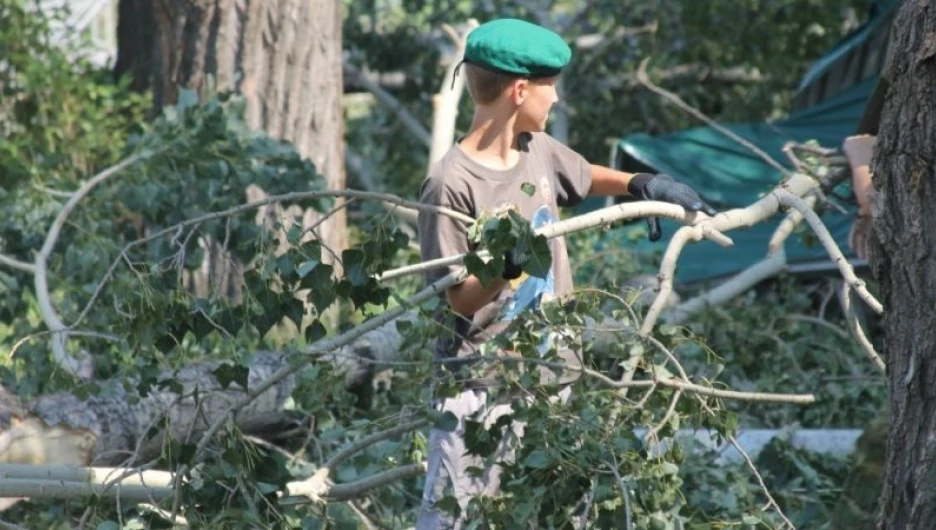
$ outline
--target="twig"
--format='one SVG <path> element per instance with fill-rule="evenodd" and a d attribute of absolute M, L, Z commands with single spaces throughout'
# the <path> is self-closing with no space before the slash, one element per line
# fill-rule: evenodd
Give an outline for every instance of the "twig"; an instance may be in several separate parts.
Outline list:
<path fill-rule="evenodd" d="M 747 466 L 756 478 L 762 491 L 768 500 L 768 504 L 767 508 L 772 507 L 779 516 L 791 530 L 795 530 L 795 526 L 784 513 L 779 505 L 775 500 L 764 482 L 762 477 L 750 457 L 743 449 L 734 436 L 728 435 L 728 439 L 734 447 L 741 455 L 745 461 Z"/>
<path fill-rule="evenodd" d="M 881 374 L 886 374 L 886 367 L 884 362 L 876 351 L 873 345 L 865 334 L 858 319 L 851 297 L 851 288 L 847 283 L 843 283 L 841 289 L 841 299 L 847 325 L 853 336 L 871 361 Z"/>
<path fill-rule="evenodd" d="M 617 468 L 618 467 L 616 458 L 612 452 L 612 463 L 607 463 L 618 482 L 621 489 L 622 496 L 625 502 L 625 530 L 632 530 L 632 518 L 629 494 L 625 483 Z"/>
<path fill-rule="evenodd" d="M 24 262 L 0 253 L 0 265 L 4 265 L 12 268 L 32 274 L 35 274 L 35 265 L 30 263 Z"/>
<path fill-rule="evenodd" d="M 753 152 L 768 164 L 778 170 L 785 178 L 790 176 L 789 170 L 778 162 L 772 157 L 752 143 L 748 141 L 706 116 L 701 112 L 684 102 L 679 96 L 660 87 L 653 83 L 649 78 L 646 70 L 649 59 L 644 59 L 640 64 L 637 74 L 638 81 L 652 91 L 662 96 L 693 116 L 699 119 L 716 130 Z"/>
<path fill-rule="evenodd" d="M 420 419 L 385 430 L 368 436 L 356 442 L 347 448 L 340 451 L 330 458 L 323 467 L 332 470 L 349 458 L 360 451 L 376 443 L 408 432 L 413 431 L 428 425 L 429 421 L 424 419 Z"/>
<path fill-rule="evenodd" d="M 44 322 L 52 333 L 51 344 L 54 359 L 59 366 L 69 373 L 87 379 L 92 376 L 92 367 L 90 358 L 86 356 L 82 359 L 76 359 L 67 352 L 66 343 L 68 329 L 61 320 L 52 304 L 47 277 L 47 261 L 53 250 L 67 218 L 80 200 L 87 196 L 95 186 L 142 160 L 168 148 L 168 144 L 155 151 L 145 150 L 131 156 L 99 173 L 84 183 L 78 190 L 73 193 L 55 219 L 47 234 L 43 245 L 36 256 L 33 269 L 35 293 Z"/>
<path fill-rule="evenodd" d="M 402 466 L 391 470 L 378 473 L 370 477 L 346 484 L 336 484 L 329 489 L 325 498 L 330 501 L 341 502 L 358 497 L 372 490 L 400 480 L 422 476 L 426 471 L 426 463 L 419 463 Z"/>
<path fill-rule="evenodd" d="M 682 396 L 682 390 L 677 390 L 674 394 L 671 400 L 668 408 L 661 421 L 647 431 L 645 438 L 645 441 L 650 442 L 651 440 L 656 441 L 659 431 L 662 430 L 676 412 L 676 407 Z"/>
<path fill-rule="evenodd" d="M 582 517 L 580 521 L 579 530 L 585 530 L 588 526 L 589 513 L 590 513 L 596 497 L 599 480 L 600 475 L 596 474 L 592 480 L 592 486 L 586 499 L 586 503 L 582 513 Z"/>
<path fill-rule="evenodd" d="M 792 210 L 787 215 L 774 232 L 771 237 L 768 244 L 768 255 L 774 254 L 782 250 L 782 246 L 795 229 L 803 220 L 803 216 L 798 210 Z M 812 211 L 815 207 L 817 196 L 814 194 L 809 194 L 804 200 Z"/>
<path fill-rule="evenodd" d="M 80 314 L 71 327 L 77 327 L 89 313 L 94 303 L 113 274 L 119 262 L 131 248 L 162 237 L 181 229 L 208 221 L 231 216 L 250 210 L 275 203 L 327 197 L 342 197 L 375 200 L 428 211 L 449 216 L 469 224 L 474 223 L 474 218 L 448 208 L 409 201 L 395 195 L 353 190 L 316 190 L 318 191 L 295 192 L 269 196 L 262 199 L 220 211 L 211 213 L 179 223 L 128 243 L 123 248 L 101 280 Z"/>
<path fill-rule="evenodd" d="M 227 417 L 250 403 L 267 390 L 309 362 L 314 357 L 337 350 L 353 341 L 366 333 L 400 317 L 410 308 L 437 296 L 448 287 L 457 283 L 467 274 L 463 268 L 444 277 L 418 293 L 405 302 L 333 338 L 320 340 L 305 348 L 305 355 L 299 356 L 265 380 L 251 389 L 244 397 L 229 407 L 226 413 L 221 415 L 204 434 L 196 447 L 194 458 L 198 458 L 206 448 L 209 441 L 219 430 Z"/>
<path fill-rule="evenodd" d="M 778 189 L 773 192 L 782 205 L 794 208 L 802 214 L 813 230 L 847 283 L 869 306 L 873 310 L 879 315 L 883 313 L 883 306 L 867 289 L 865 283 L 856 276 L 853 268 L 846 259 L 833 238 L 818 216 L 803 199 L 783 189 Z"/>

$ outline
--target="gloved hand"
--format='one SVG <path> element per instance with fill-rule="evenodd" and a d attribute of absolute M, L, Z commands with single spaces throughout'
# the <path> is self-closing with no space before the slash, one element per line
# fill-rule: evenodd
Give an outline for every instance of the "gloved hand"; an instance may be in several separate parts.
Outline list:
<path fill-rule="evenodd" d="M 633 175 L 628 184 L 628 192 L 639 199 L 660 201 L 672 203 L 691 211 L 701 211 L 710 216 L 716 215 L 716 210 L 704 201 L 692 187 L 678 181 L 669 175 L 659 174 L 638 173 Z M 649 233 L 648 236 L 650 241 L 657 241 L 662 235 L 658 217 L 651 217 L 647 219 Z"/>
<path fill-rule="evenodd" d="M 504 268 L 502 274 L 502 278 L 505 280 L 510 281 L 520 277 L 523 271 L 521 265 L 516 261 L 515 251 L 511 250 L 506 253 L 504 257 Z"/>

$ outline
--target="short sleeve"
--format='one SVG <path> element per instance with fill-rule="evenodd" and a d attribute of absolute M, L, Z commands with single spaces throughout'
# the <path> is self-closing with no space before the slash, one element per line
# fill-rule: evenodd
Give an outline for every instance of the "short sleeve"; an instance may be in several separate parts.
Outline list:
<path fill-rule="evenodd" d="M 418 223 L 421 257 L 422 261 L 426 261 L 463 254 L 469 251 L 467 232 L 468 228 L 463 222 L 443 214 L 422 210 L 418 213 Z M 439 175 L 432 175 L 423 182 L 420 203 L 429 205 L 446 207 L 470 216 L 473 214 L 469 198 L 464 194 L 456 193 Z M 426 272 L 426 283 L 431 283 L 458 269 L 459 265 L 452 265 L 447 267 L 437 268 Z"/>
<path fill-rule="evenodd" d="M 557 204 L 561 207 L 569 207 L 576 206 L 588 195 L 592 183 L 591 166 L 585 158 L 567 146 L 547 135 L 543 135 L 547 140 L 550 161 L 558 182 L 557 193 Z"/>

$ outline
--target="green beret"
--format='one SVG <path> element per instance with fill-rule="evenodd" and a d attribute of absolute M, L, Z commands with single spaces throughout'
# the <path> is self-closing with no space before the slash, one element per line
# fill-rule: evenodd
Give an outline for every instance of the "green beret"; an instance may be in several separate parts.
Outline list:
<path fill-rule="evenodd" d="M 496 72 L 523 77 L 549 77 L 558 74 L 571 58 L 571 49 L 559 35 L 548 29 L 519 19 L 500 19 L 483 24 L 468 34 L 464 61 Z"/>

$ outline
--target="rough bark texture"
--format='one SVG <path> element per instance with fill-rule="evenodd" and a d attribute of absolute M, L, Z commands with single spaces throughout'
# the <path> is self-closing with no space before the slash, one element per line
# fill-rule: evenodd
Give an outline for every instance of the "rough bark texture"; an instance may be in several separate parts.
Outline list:
<path fill-rule="evenodd" d="M 73 465 L 123 465 L 130 461 L 151 458 L 159 454 L 168 436 L 175 440 L 197 442 L 200 434 L 235 402 L 244 397 L 246 391 L 235 382 L 223 389 L 212 372 L 219 366 L 217 362 L 188 367 L 174 374 L 163 374 L 181 384 L 179 388 L 153 386 L 145 396 L 139 396 L 139 381 L 128 381 L 129 391 L 121 384 L 114 384 L 111 390 L 86 399 L 64 392 L 44 396 L 25 406 L 29 413 L 24 423 L 0 418 L 0 463 L 65 463 Z M 295 378 L 288 377 L 259 396 L 231 418 L 243 432 L 257 434 L 274 433 L 290 423 L 288 415 L 281 412 L 285 401 L 293 392 Z M 251 364 L 247 380 L 248 389 L 255 387 L 289 362 L 287 354 L 264 352 L 257 355 Z"/>
<path fill-rule="evenodd" d="M 885 310 L 885 351 L 890 389 L 891 428 L 887 444 L 883 498 L 882 529 L 911 529 L 932 528 L 936 517 L 936 309 L 936 230 L 932 227 L 936 217 L 936 6 L 929 0 L 906 0 L 894 23 L 888 69 L 884 72 L 891 82 L 882 115 L 873 168 L 876 193 L 871 254 L 874 273 L 880 284 Z"/>
<path fill-rule="evenodd" d="M 342 89 L 340 2 L 334 0 L 121 0 L 118 71 L 128 71 L 143 77 L 148 70 L 156 110 L 174 102 L 181 86 L 203 94 L 215 90 L 236 90 L 247 100 L 246 118 L 250 126 L 293 144 L 301 155 L 310 159 L 332 189 L 343 189 L 345 185 L 343 161 L 343 123 L 340 106 Z M 319 239 L 338 254 L 346 245 L 346 216 L 341 209 L 317 229 Z M 196 280 L 195 290 L 205 291 L 216 285 L 204 279 Z M 317 220 L 311 212 L 305 212 L 304 225 L 309 226 Z M 206 268 L 228 261 L 208 256 Z M 227 292 L 231 286 L 219 286 Z"/>

